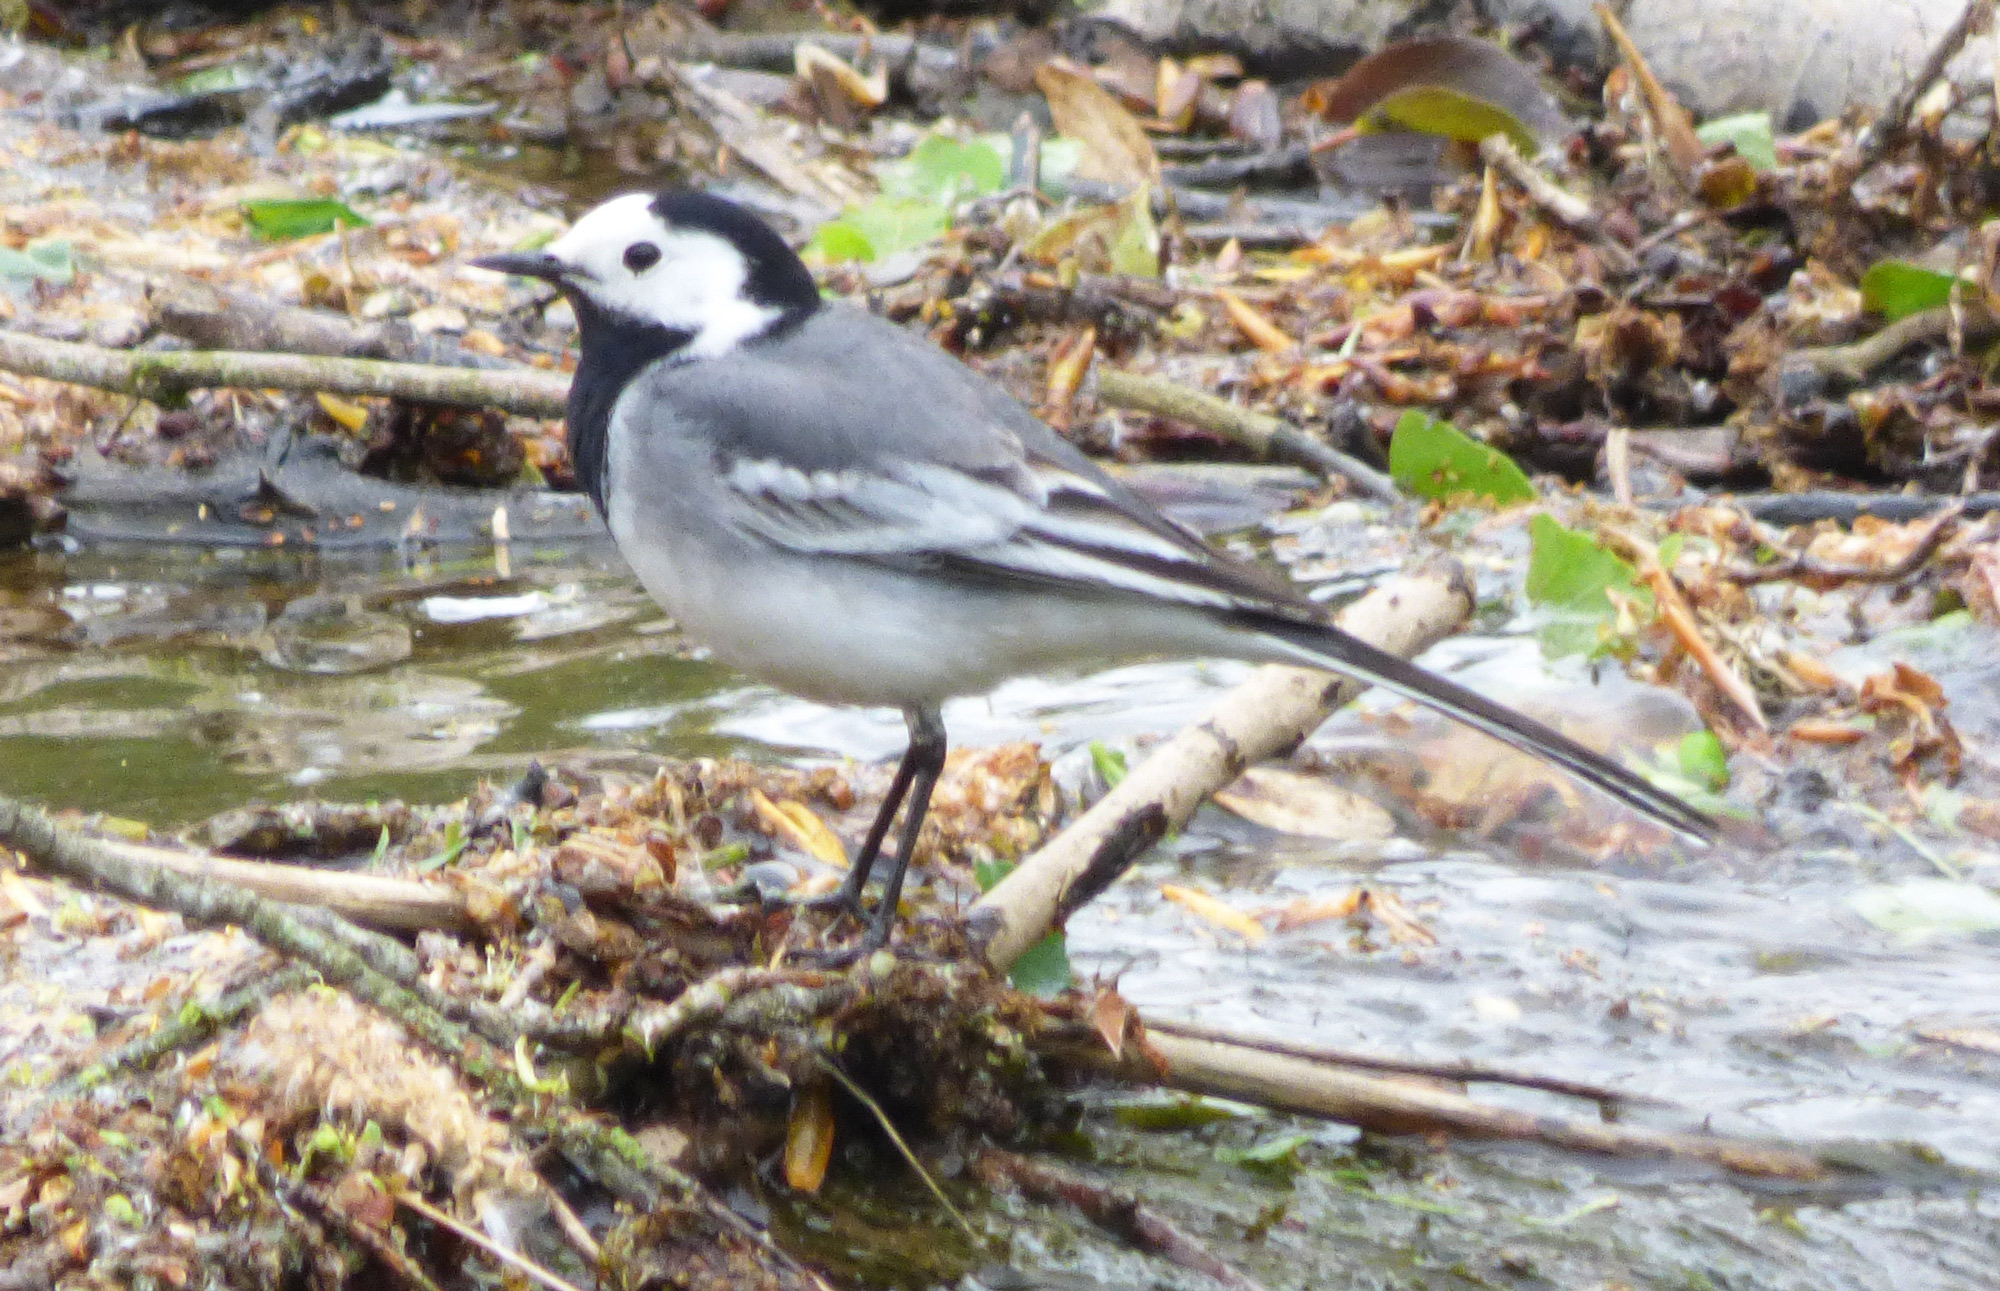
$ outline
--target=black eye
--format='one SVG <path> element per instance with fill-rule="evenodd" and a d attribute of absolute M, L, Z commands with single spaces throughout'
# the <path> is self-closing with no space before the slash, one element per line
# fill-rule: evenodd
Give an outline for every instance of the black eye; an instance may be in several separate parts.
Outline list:
<path fill-rule="evenodd" d="M 661 252 L 657 246 L 649 242 L 639 242 L 633 244 L 626 249 L 623 256 L 623 262 L 626 268 L 635 274 L 641 273 L 655 265 L 661 259 Z"/>

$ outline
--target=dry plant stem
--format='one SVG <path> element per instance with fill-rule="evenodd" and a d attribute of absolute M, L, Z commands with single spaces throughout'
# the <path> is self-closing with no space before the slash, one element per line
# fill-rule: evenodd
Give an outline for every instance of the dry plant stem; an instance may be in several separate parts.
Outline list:
<path fill-rule="evenodd" d="M 1169 831 L 1183 825 L 1212 792 L 1234 781 L 1249 766 L 1290 751 L 1337 707 L 1352 700 L 1364 687 L 1353 681 L 1306 669 L 1268 664 L 1223 698 L 1206 717 L 1163 744 L 1093 807 L 980 898 L 968 914 L 969 928 L 988 965 L 1001 974 L 1024 952 L 1116 880 L 1134 860 Z M 1336 620 L 1345 629 L 1383 649 L 1405 656 L 1414 654 L 1462 625 L 1472 610 L 1472 596 L 1461 571 L 1456 569 L 1403 578 L 1377 589 L 1345 609 Z"/>
<path fill-rule="evenodd" d="M 109 839 L 98 840 L 106 850 L 134 863 L 161 868 L 191 878 L 204 878 L 243 887 L 273 900 L 322 908 L 367 927 L 405 933 L 438 930 L 460 932 L 472 927 L 463 896 L 445 885 L 384 876 L 304 868 L 300 866 L 226 858 L 203 853 Z"/>
<path fill-rule="evenodd" d="M 1948 502 L 1916 544 L 1906 556 L 1890 565 L 1875 567 L 1833 564 L 1800 554 L 1762 566 L 1728 566 L 1720 570 L 1723 576 L 1740 583 L 1749 584 L 1802 578 L 1870 583 L 1897 583 L 1919 572 L 1949 536 L 1965 509 L 1961 502 Z"/>
<path fill-rule="evenodd" d="M 443 405 L 496 408 L 506 412 L 543 418 L 563 416 L 569 381 L 564 375 L 523 370 L 489 371 L 369 360 L 232 351 L 136 352 L 44 339 L 15 331 L 0 331 L 0 370 L 110 390 L 153 401 L 170 400 L 198 388 L 282 389 L 358 396 L 385 396 Z"/>
<path fill-rule="evenodd" d="M 1087 1181 L 998 1148 L 982 1148 L 971 1164 L 974 1175 L 989 1186 L 1008 1184 L 1038 1200 L 1072 1205 L 1094 1223 L 1138 1249 L 1200 1274 L 1233 1291 L 1261 1291 L 1261 1284 L 1227 1264 L 1170 1221 L 1146 1206 L 1133 1194 Z"/>
<path fill-rule="evenodd" d="M 1542 1115 L 1488 1105 L 1433 1088 L 1342 1071 L 1304 1059 L 1208 1040 L 1149 1030 L 1146 1046 L 1129 1046 L 1124 1058 L 1116 1061 L 1100 1049 L 1088 1060 L 1100 1069 L 1136 1083 L 1234 1099 L 1276 1109 L 1318 1116 L 1389 1134 L 1441 1131 L 1473 1138 L 1533 1141 L 1564 1149 L 1626 1157 L 1659 1157 L 1708 1162 L 1745 1175 L 1803 1181 L 1828 1178 L 1834 1170 L 1817 1156 L 1785 1146 Z M 1153 1059 L 1165 1061 L 1164 1075 Z"/>
<path fill-rule="evenodd" d="M 1098 366 L 1097 395 L 1105 404 L 1174 418 L 1216 433 L 1265 457 L 1303 467 L 1319 475 L 1345 479 L 1362 495 L 1386 501 L 1398 501 L 1401 496 L 1392 478 L 1359 460 L 1321 443 L 1279 419 L 1244 409 L 1220 398 L 1164 380 Z"/>
<path fill-rule="evenodd" d="M 552 1291 L 582 1291 L 576 1285 L 518 1254 L 495 1243 L 483 1233 L 464 1224 L 420 1198 L 406 1192 L 397 1194 L 396 1202 L 432 1223 L 448 1230 L 505 1266 L 511 1268 Z"/>
<path fill-rule="evenodd" d="M 143 1069 L 169 1054 L 185 1049 L 193 1050 L 224 1027 L 259 1008 L 274 997 L 311 986 L 318 981 L 318 973 L 305 965 L 291 965 L 248 986 L 220 997 L 211 1003 L 177 1009 L 150 1033 L 125 1044 L 78 1073 L 67 1083 L 77 1089 L 88 1088 L 124 1068 Z"/>
<path fill-rule="evenodd" d="M 922 1163 L 879 1102 L 835 1064 L 821 1055 L 817 1061 L 823 1069 L 870 1113 L 906 1162 L 975 1247 L 982 1245 L 982 1238 L 950 1200 L 933 1175 Z"/>
<path fill-rule="evenodd" d="M 1504 1084 L 1588 1100 L 1603 1107 L 1630 1104 L 1668 1105 L 1665 1100 L 1627 1093 L 1592 1084 L 1479 1064 L 1466 1060 L 1446 1062 L 1423 1062 L 1326 1047 L 1298 1045 L 1273 1039 L 1241 1035 L 1196 1024 L 1147 1018 L 1143 1021 L 1148 1035 L 1164 1033 L 1287 1056 L 1327 1065 L 1462 1082 Z"/>
<path fill-rule="evenodd" d="M 1687 113 L 1659 81 L 1611 7 L 1600 0 L 1593 8 L 1645 96 L 1648 111 L 1683 184 L 1691 182 L 1705 150 L 1694 132 Z"/>
<path fill-rule="evenodd" d="M 1910 347 L 1949 338 L 1954 325 L 1953 312 L 1949 305 L 1914 313 L 1887 325 L 1869 337 L 1847 344 L 1793 350 L 1783 361 L 1784 366 L 1804 365 L 1825 376 L 1839 378 L 1851 384 L 1859 384 Z M 2000 334 L 2000 320 L 1976 298 L 1965 301 L 1959 321 L 1966 344 L 1979 344 Z"/>
<path fill-rule="evenodd" d="M 1504 134 L 1494 134 L 1481 141 L 1479 148 L 1482 160 L 1503 173 L 1524 192 L 1535 205 L 1559 223 L 1585 238 L 1611 262 L 1613 268 L 1627 273 L 1637 267 L 1637 262 L 1632 253 L 1605 233 L 1600 217 L 1587 201 L 1569 192 L 1546 177 L 1529 161 L 1521 155 L 1513 141 Z"/>
<path fill-rule="evenodd" d="M 1969 0 L 1959 17 L 1941 35 L 1921 66 L 1861 137 L 1857 155 L 1852 164 L 1852 175 L 1857 178 L 1881 160 L 1905 136 L 1910 115 L 1920 97 L 1945 74 L 1949 64 L 1973 33 L 1989 19 L 1993 8 L 1993 0 Z"/>
<path fill-rule="evenodd" d="M 1482 160 L 1503 173 L 1527 194 L 1538 207 L 1559 223 L 1580 234 L 1594 238 L 1601 233 L 1602 225 L 1598 214 L 1586 200 L 1569 192 L 1546 177 L 1521 155 L 1515 143 L 1505 134 L 1496 133 L 1479 142 L 1479 152 Z"/>

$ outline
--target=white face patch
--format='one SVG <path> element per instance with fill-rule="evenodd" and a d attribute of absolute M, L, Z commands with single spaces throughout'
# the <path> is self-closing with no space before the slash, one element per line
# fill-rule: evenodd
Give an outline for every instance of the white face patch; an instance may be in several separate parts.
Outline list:
<path fill-rule="evenodd" d="M 695 336 L 682 354 L 713 358 L 768 328 L 782 311 L 755 303 L 744 295 L 749 266 L 743 256 L 728 240 L 706 230 L 676 229 L 655 216 L 650 195 L 635 193 L 613 198 L 590 211 L 545 250 L 570 268 L 569 283 L 601 308 Z"/>

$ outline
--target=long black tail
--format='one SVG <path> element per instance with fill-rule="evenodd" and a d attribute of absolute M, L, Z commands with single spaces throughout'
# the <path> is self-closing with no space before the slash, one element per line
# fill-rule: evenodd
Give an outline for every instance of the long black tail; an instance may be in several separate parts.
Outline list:
<path fill-rule="evenodd" d="M 1333 627 L 1259 615 L 1253 625 L 1304 663 L 1337 671 L 1383 687 L 1428 706 L 1523 751 L 1554 764 L 1619 801 L 1672 828 L 1702 842 L 1712 842 L 1718 829 L 1714 820 L 1622 766 L 1546 726 Z"/>

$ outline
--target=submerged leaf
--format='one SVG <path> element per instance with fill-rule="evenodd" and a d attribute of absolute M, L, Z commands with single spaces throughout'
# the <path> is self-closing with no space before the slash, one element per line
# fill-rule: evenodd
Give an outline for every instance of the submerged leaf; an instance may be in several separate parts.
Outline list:
<path fill-rule="evenodd" d="M 1066 951 L 1066 938 L 1062 932 L 1051 932 L 1020 956 L 1009 971 L 1009 983 L 1022 992 L 1045 999 L 1060 995 L 1070 987 L 1074 975 Z"/>
<path fill-rule="evenodd" d="M 1537 495 L 1526 475 L 1505 454 L 1466 436 L 1450 423 L 1413 409 L 1403 414 L 1393 433 L 1389 454 L 1391 474 L 1399 485 L 1420 497 L 1439 500 L 1470 494 L 1504 504 L 1531 500 Z"/>
<path fill-rule="evenodd" d="M 1875 885 L 1856 891 L 1849 899 L 1850 906 L 1873 926 L 1911 942 L 1950 933 L 1975 933 L 2000 929 L 2000 896 L 1976 883 L 1919 877 L 1896 884 Z"/>
<path fill-rule="evenodd" d="M 1267 828 L 1294 835 L 1337 841 L 1377 840 L 1394 836 L 1394 818 L 1376 802 L 1319 777 L 1268 767 L 1255 767 L 1244 773 L 1233 785 L 1212 795 L 1215 803 L 1228 811 Z"/>

